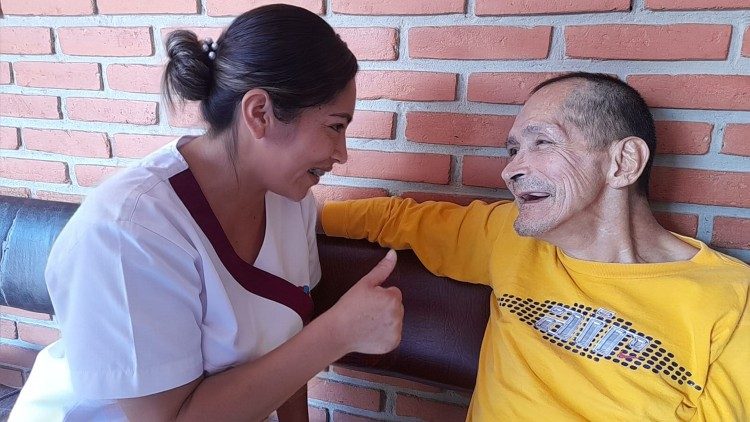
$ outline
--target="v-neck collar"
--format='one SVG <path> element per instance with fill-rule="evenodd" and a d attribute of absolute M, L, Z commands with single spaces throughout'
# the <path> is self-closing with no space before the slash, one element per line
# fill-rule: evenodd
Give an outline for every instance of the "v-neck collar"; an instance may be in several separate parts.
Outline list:
<path fill-rule="evenodd" d="M 285 306 L 296 312 L 306 325 L 311 318 L 313 313 L 313 303 L 311 297 L 303 291 L 301 287 L 295 285 L 284 279 L 252 265 L 243 260 L 234 250 L 192 172 L 189 168 L 169 178 L 171 185 L 178 196 L 209 241 L 216 252 L 221 262 L 237 282 L 247 291 Z"/>

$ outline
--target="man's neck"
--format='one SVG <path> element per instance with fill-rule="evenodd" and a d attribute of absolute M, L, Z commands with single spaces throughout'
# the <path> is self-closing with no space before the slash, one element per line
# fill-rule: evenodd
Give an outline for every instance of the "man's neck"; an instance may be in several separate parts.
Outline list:
<path fill-rule="evenodd" d="M 578 227 L 567 227 L 566 233 L 550 233 L 549 239 L 544 239 L 560 248 L 568 255 L 575 258 L 589 261 L 619 263 L 655 263 L 688 260 L 693 257 L 698 250 L 694 247 L 682 241 L 660 225 L 653 215 L 645 198 L 639 195 L 629 194 L 610 200 L 599 210 L 595 210 L 593 218 Z"/>

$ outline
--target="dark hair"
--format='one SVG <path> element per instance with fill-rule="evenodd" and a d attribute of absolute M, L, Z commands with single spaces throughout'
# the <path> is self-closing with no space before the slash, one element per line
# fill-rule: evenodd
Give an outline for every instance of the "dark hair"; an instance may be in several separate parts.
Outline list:
<path fill-rule="evenodd" d="M 272 101 L 274 115 L 283 122 L 293 121 L 303 109 L 329 102 L 353 79 L 358 69 L 356 58 L 332 28 L 319 16 L 305 9 L 291 5 L 275 4 L 253 9 L 238 16 L 217 40 L 213 60 L 193 32 L 182 30 L 172 32 L 165 43 L 169 59 L 163 78 L 163 92 L 170 105 L 177 99 L 200 101 L 202 114 L 209 127 L 209 133 L 218 134 L 232 127 L 237 107 L 247 91 L 258 87 L 267 91 Z"/>
<path fill-rule="evenodd" d="M 546 86 L 563 81 L 576 80 L 584 80 L 582 86 L 574 89 L 565 101 L 563 111 L 565 119 L 582 130 L 592 143 L 592 147 L 603 148 L 613 142 L 632 136 L 643 139 L 649 148 L 649 157 L 645 167 L 637 183 L 637 191 L 647 197 L 650 174 L 656 147 L 656 135 L 653 117 L 645 101 L 637 91 L 626 83 L 610 75 L 584 72 L 573 72 L 549 79 L 539 84 L 531 91 L 532 95 Z"/>

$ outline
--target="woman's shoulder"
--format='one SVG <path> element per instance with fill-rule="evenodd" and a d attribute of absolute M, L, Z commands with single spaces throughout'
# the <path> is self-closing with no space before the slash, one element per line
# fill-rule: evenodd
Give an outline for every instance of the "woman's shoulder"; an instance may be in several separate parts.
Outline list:
<path fill-rule="evenodd" d="M 140 225 L 162 232 L 171 225 L 166 223 L 184 218 L 179 200 L 169 182 L 170 177 L 186 169 L 186 165 L 176 160 L 171 163 L 163 161 L 155 164 L 152 160 L 144 160 L 133 166 L 119 170 L 87 195 L 79 208 L 71 218 L 61 235 L 77 233 L 93 227 L 119 224 L 126 222 Z"/>

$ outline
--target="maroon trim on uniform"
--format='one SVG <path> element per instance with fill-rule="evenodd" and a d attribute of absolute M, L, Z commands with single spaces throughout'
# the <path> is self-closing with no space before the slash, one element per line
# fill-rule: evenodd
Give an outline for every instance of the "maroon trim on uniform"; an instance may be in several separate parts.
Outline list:
<path fill-rule="evenodd" d="M 169 178 L 170 183 L 180 199 L 209 240 L 224 266 L 241 286 L 249 292 L 273 301 L 285 306 L 296 312 L 305 324 L 309 322 L 313 313 L 313 301 L 301 288 L 284 279 L 256 267 L 241 259 L 234 250 L 190 169 L 187 169 Z"/>

